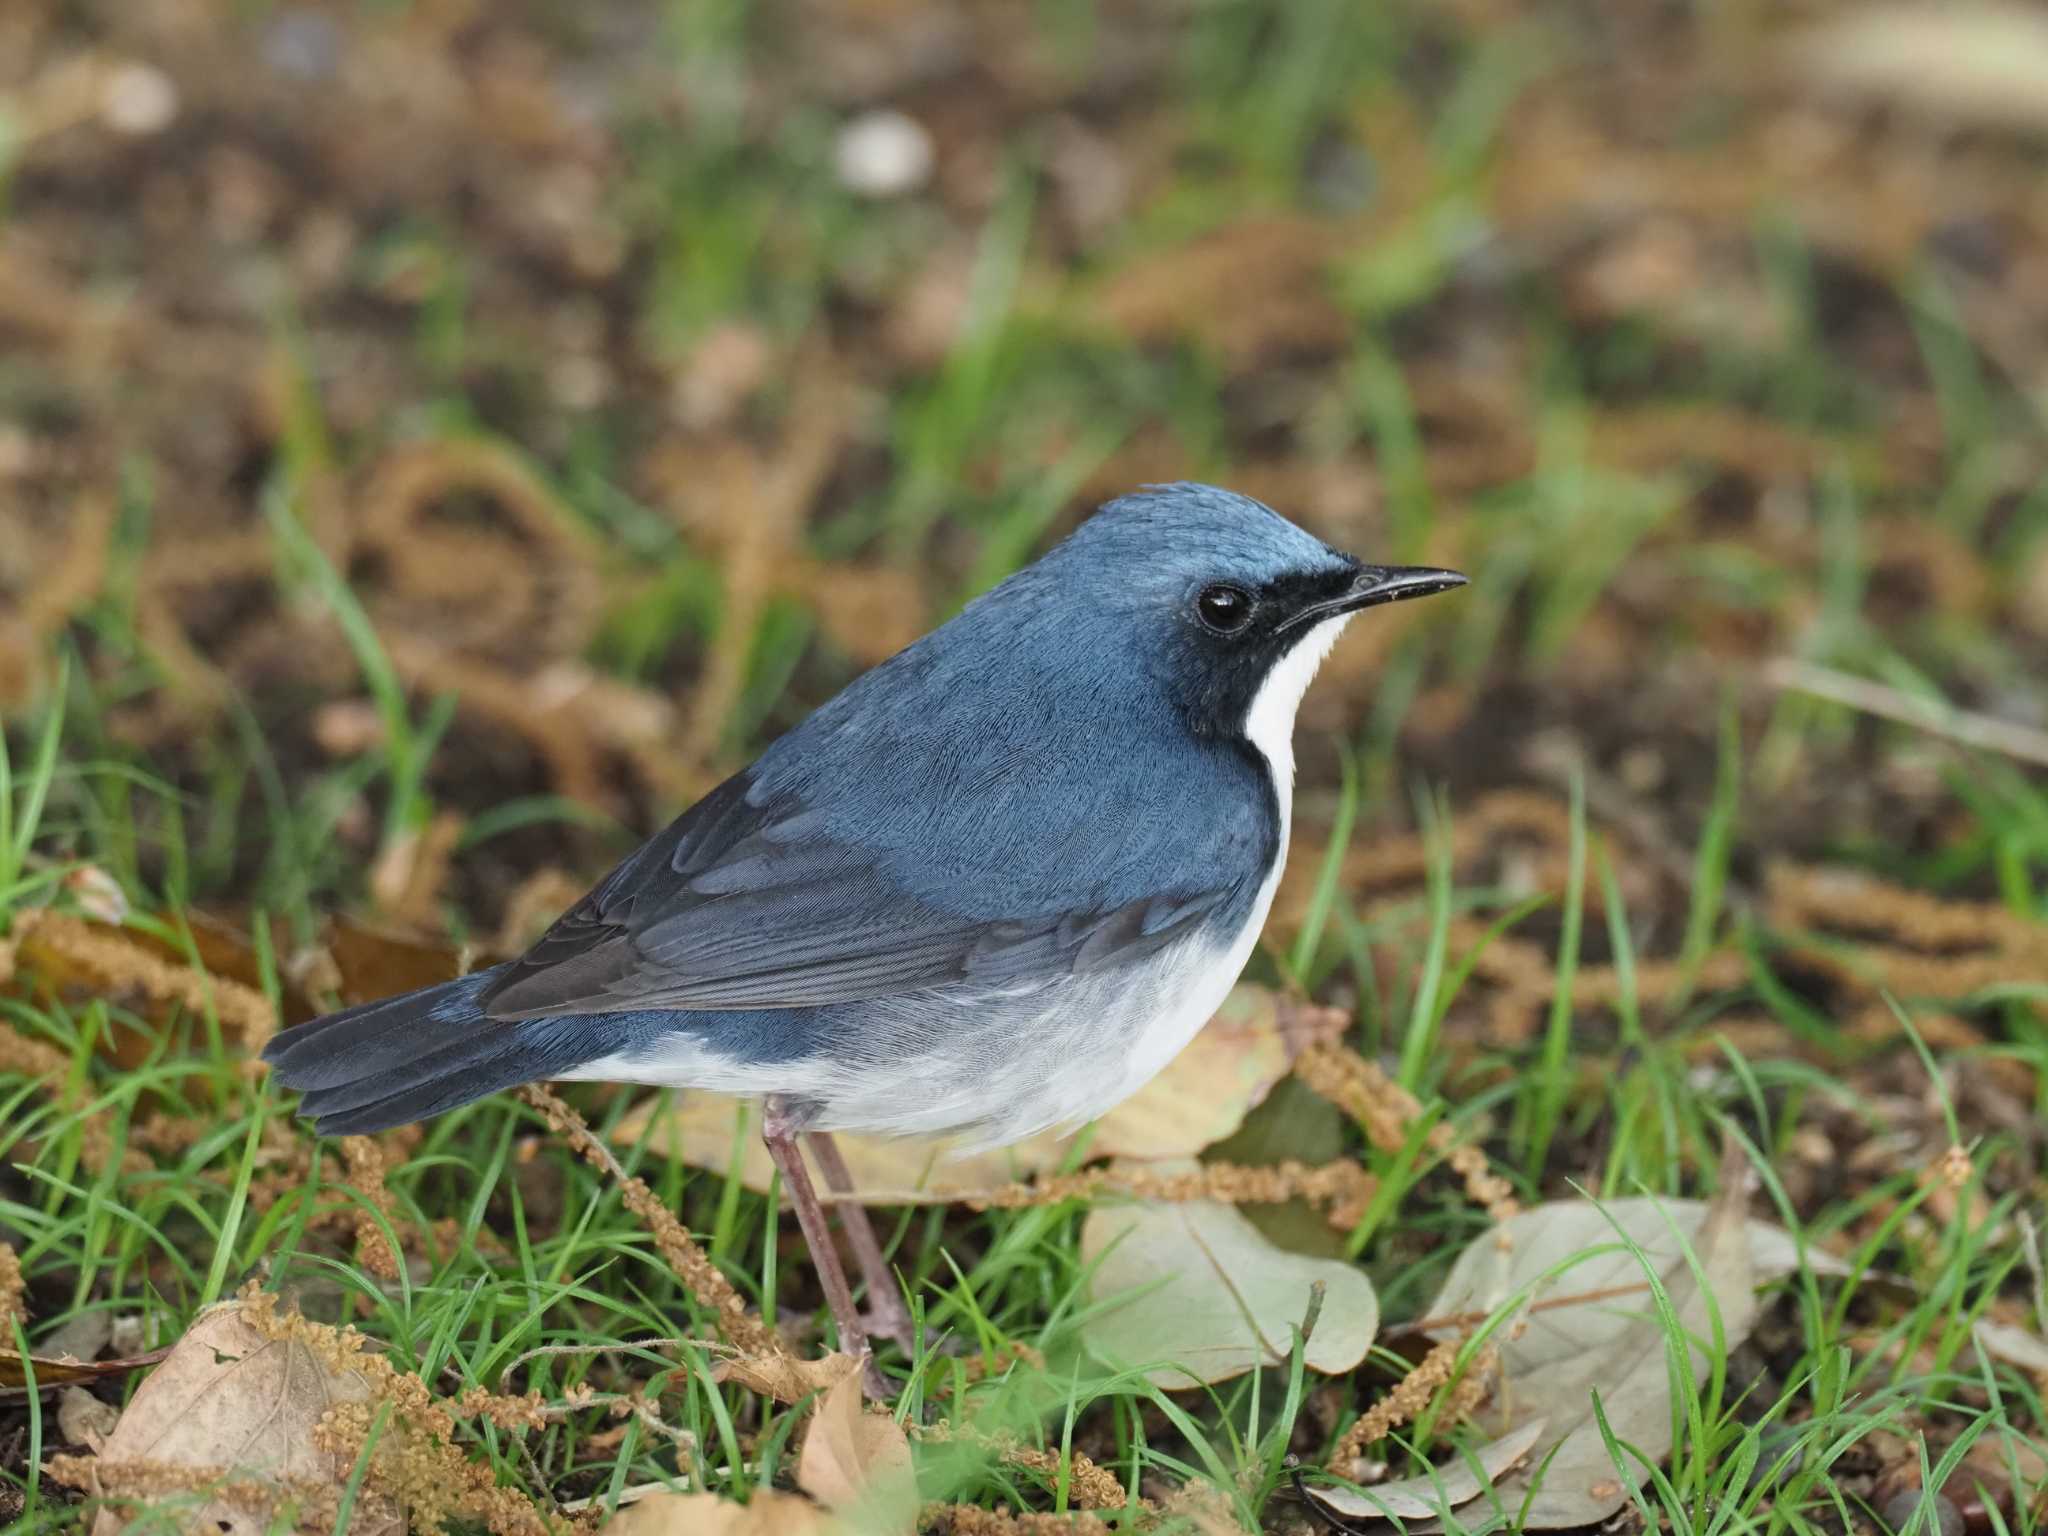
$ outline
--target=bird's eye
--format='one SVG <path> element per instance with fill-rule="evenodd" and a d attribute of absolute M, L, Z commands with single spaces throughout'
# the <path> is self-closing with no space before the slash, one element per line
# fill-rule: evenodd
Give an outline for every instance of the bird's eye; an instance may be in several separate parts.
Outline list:
<path fill-rule="evenodd" d="M 1240 588 L 1216 583 L 1204 588 L 1196 598 L 1196 612 L 1203 625 L 1213 632 L 1221 634 L 1233 633 L 1243 628 L 1250 618 L 1253 606 L 1252 597 Z"/>

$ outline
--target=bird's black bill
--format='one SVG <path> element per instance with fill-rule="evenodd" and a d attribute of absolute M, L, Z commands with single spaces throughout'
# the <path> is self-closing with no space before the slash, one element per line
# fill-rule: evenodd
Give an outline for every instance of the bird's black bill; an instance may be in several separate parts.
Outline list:
<path fill-rule="evenodd" d="M 1361 565 L 1343 592 L 1304 607 L 1279 627 L 1285 629 L 1367 607 L 1434 595 L 1466 585 L 1469 579 L 1457 572 L 1439 568 Z"/>

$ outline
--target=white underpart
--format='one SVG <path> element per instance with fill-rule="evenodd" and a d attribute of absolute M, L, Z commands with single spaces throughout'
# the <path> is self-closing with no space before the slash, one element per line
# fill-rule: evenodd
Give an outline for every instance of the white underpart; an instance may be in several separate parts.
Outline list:
<path fill-rule="evenodd" d="M 961 1134 L 955 1152 L 1008 1144 L 1050 1129 L 1093 1119 L 1137 1092 L 1171 1061 L 1213 1016 L 1247 964 L 1265 924 L 1288 854 L 1294 772 L 1293 728 L 1301 699 L 1350 616 L 1340 614 L 1305 631 L 1263 682 L 1246 715 L 1245 735 L 1266 761 L 1276 795 L 1278 846 L 1244 923 L 1225 945 L 1209 937 L 1193 937 L 1159 956 L 1142 979 L 1108 975 L 1040 987 L 1033 983 L 987 998 L 1007 1004 L 999 1057 L 984 1056 L 962 1018 L 975 1012 L 958 999 L 934 1000 L 926 1048 L 884 1060 L 820 1057 L 756 1066 L 731 1060 L 707 1045 L 670 1041 L 654 1058 L 617 1055 L 586 1063 L 563 1077 L 696 1088 L 743 1095 L 776 1092 L 812 1100 L 822 1108 L 815 1128 L 903 1134 Z"/>

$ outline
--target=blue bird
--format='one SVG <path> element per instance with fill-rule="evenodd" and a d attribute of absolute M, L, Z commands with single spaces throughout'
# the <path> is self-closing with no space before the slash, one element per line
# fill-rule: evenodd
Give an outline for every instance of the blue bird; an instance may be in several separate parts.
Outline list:
<path fill-rule="evenodd" d="M 519 958 L 444 984 L 309 1020 L 275 1037 L 264 1053 L 323 1134 L 365 1133 L 419 1120 L 526 1081 L 566 1078 L 698 1088 L 764 1099 L 764 1133 L 807 1238 L 846 1350 L 864 1356 L 868 1337 L 794 1139 L 807 1135 L 828 1183 L 847 1183 L 831 1131 L 948 1135 L 966 1146 L 1000 1145 L 1097 1116 L 1137 1091 L 1189 1042 L 1240 975 L 1266 919 L 1288 852 L 1295 710 L 1322 659 L 1357 610 L 1462 586 L 1454 571 L 1372 565 L 1333 549 L 1251 498 L 1208 486 L 1176 483 L 1113 500 L 1062 543 L 841 692 L 627 858 Z M 909 1342 L 910 1318 L 858 1204 L 847 1206 L 847 1233 L 869 1285 L 875 1331 Z"/>

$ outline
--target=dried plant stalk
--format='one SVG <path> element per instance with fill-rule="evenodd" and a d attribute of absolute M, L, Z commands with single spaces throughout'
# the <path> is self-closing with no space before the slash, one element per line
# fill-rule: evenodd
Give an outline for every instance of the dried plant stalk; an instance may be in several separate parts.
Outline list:
<path fill-rule="evenodd" d="M 587 1162 L 610 1175 L 618 1185 L 624 1205 L 646 1225 L 666 1263 L 687 1289 L 718 1321 L 719 1330 L 733 1346 L 746 1353 L 778 1355 L 786 1352 L 781 1340 L 747 1308 L 746 1301 L 642 1179 L 626 1174 L 610 1151 L 573 1109 L 543 1085 L 529 1084 L 518 1090 L 519 1097 L 539 1113 L 552 1130 L 569 1142 Z"/>
<path fill-rule="evenodd" d="M 934 1442 L 965 1442 L 979 1445 L 1006 1465 L 1029 1471 L 1054 1482 L 1062 1475 L 1062 1454 L 1022 1444 L 1010 1431 L 984 1432 L 970 1425 L 940 1421 L 927 1426 L 910 1426 L 912 1438 Z M 1081 1510 L 1124 1509 L 1130 1498 L 1119 1478 L 1084 1453 L 1070 1450 L 1064 1459 L 1070 1500 Z M 1139 1500 L 1139 1509 L 1157 1511 L 1151 1500 Z"/>
<path fill-rule="evenodd" d="M 4 1340 L 10 1332 L 12 1324 L 25 1319 L 26 1311 L 24 1302 L 26 1283 L 17 1252 L 8 1244 L 0 1241 L 0 1340 Z"/>
<path fill-rule="evenodd" d="M 1459 1354 L 1470 1334 L 1439 1341 L 1395 1387 L 1361 1416 L 1340 1439 L 1325 1465 L 1340 1476 L 1356 1478 L 1366 1457 L 1366 1449 L 1423 1412 L 1434 1395 L 1453 1380 Z M 1473 1410 L 1483 1399 L 1497 1353 L 1491 1345 L 1484 1348 L 1451 1390 L 1446 1402 L 1446 1418 L 1454 1421 Z"/>
<path fill-rule="evenodd" d="M 96 989 L 109 993 L 135 992 L 156 1002 L 201 1013 L 212 1010 L 224 1023 L 236 1029 L 254 1054 L 278 1027 L 269 999 L 256 989 L 173 962 L 116 930 L 43 907 L 18 914 L 13 935 L 17 970 L 32 974 L 41 964 L 56 976 L 80 976 Z"/>
<path fill-rule="evenodd" d="M 389 1282 L 399 1279 L 399 1260 L 375 1214 L 382 1214 L 386 1221 L 396 1225 L 391 1197 L 385 1185 L 386 1165 L 383 1150 L 374 1139 L 364 1134 L 341 1137 L 340 1147 L 351 1181 L 372 1209 L 358 1209 L 353 1213 L 358 1256 L 366 1269 Z"/>
<path fill-rule="evenodd" d="M 1419 1101 L 1375 1064 L 1348 1047 L 1318 1043 L 1305 1049 L 1295 1062 L 1294 1071 L 1309 1087 L 1345 1110 L 1363 1125 L 1370 1141 L 1383 1151 L 1394 1151 L 1405 1143 L 1408 1131 L 1423 1112 Z M 1427 1145 L 1440 1154 L 1461 1177 L 1469 1197 L 1497 1223 L 1504 1223 L 1520 1210 L 1508 1181 L 1493 1173 L 1483 1151 L 1473 1145 L 1457 1143 L 1451 1126 L 1439 1123 L 1426 1134 Z"/>
<path fill-rule="evenodd" d="M 963 1203 L 975 1211 L 1052 1205 L 1112 1193 L 1167 1202 L 1207 1200 L 1230 1204 L 1275 1203 L 1299 1197 L 1329 1207 L 1332 1225 L 1349 1228 L 1377 1189 L 1377 1182 L 1355 1159 L 1343 1158 L 1317 1166 L 1290 1159 L 1274 1165 L 1205 1164 L 1188 1172 L 1166 1173 L 1127 1163 L 1015 1183 L 964 1198 Z"/>
<path fill-rule="evenodd" d="M 1112 1536 L 1112 1528 L 1097 1515 L 1084 1511 L 1065 1516 L 1039 1512 L 1013 1512 L 1005 1508 L 992 1510 L 965 1504 L 927 1504 L 920 1512 L 917 1529 L 935 1536 Z"/>

